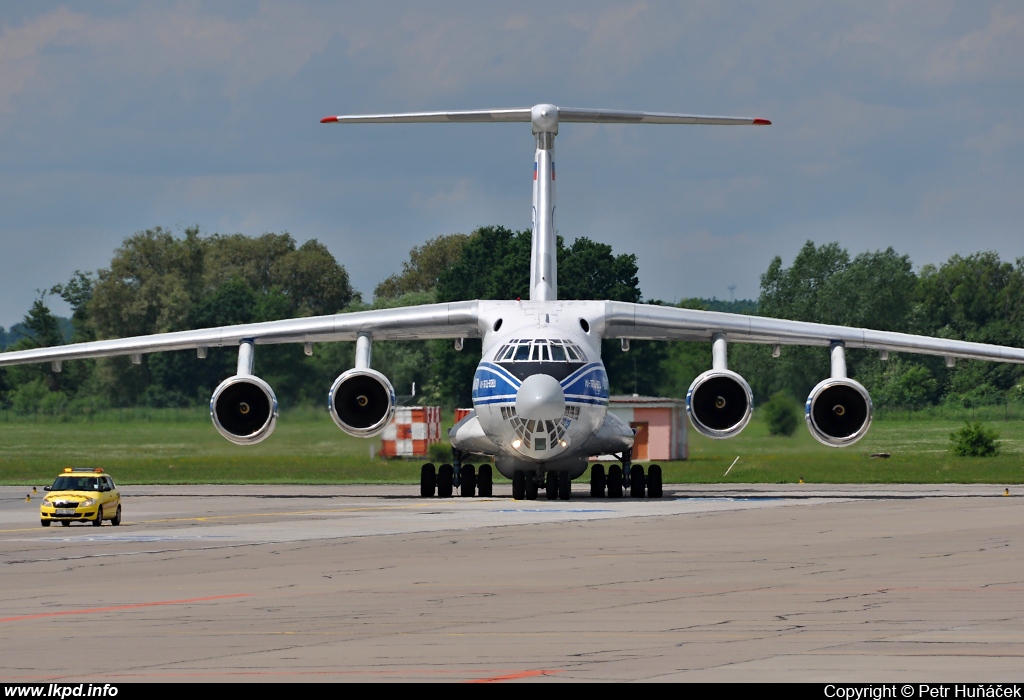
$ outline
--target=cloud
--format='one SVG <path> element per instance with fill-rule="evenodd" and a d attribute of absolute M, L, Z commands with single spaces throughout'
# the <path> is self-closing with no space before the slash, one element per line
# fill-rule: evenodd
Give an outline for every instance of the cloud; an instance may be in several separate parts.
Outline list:
<path fill-rule="evenodd" d="M 32 81 L 39 78 L 41 54 L 48 48 L 68 43 L 69 37 L 80 33 L 88 23 L 87 16 L 60 8 L 41 17 L 29 21 L 19 27 L 4 26 L 0 36 L 0 113 L 13 111 L 12 99 Z"/>
<path fill-rule="evenodd" d="M 994 125 L 986 133 L 972 135 L 965 140 L 964 144 L 966 148 L 977 152 L 986 158 L 990 158 L 1006 151 L 1024 144 L 1024 127 L 1017 121 L 1011 122 L 1007 121 Z"/>
<path fill-rule="evenodd" d="M 992 8 L 988 25 L 962 34 L 946 42 L 941 42 L 929 52 L 925 75 L 928 79 L 944 84 L 963 81 L 970 82 L 1014 79 L 1020 76 L 1020 66 L 1024 64 L 1024 9 L 1018 4 L 1013 5 L 998 5 Z"/>

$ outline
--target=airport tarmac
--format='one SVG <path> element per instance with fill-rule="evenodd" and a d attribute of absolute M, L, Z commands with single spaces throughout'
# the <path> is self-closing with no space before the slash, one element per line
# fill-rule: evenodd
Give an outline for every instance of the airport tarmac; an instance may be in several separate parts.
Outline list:
<path fill-rule="evenodd" d="M 586 484 L 577 484 L 571 501 L 512 501 L 509 488 L 498 486 L 493 499 L 419 499 L 413 486 L 307 487 L 125 486 L 123 525 L 39 527 L 37 494 L 27 503 L 25 487 L 0 487 L 0 679 L 7 682 L 326 681 L 416 681 L 1009 682 L 1024 681 L 1024 489 L 999 485 L 943 486 L 772 485 L 666 486 L 663 500 L 590 500 Z"/>

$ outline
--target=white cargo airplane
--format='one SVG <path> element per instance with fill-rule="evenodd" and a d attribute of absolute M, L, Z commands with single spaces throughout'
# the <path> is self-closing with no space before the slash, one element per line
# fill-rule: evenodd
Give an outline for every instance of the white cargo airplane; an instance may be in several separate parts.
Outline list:
<path fill-rule="evenodd" d="M 748 382 L 727 367 L 727 342 L 772 344 L 776 355 L 783 344 L 829 347 L 831 374 L 812 390 L 806 401 L 805 420 L 812 435 L 827 446 L 848 446 L 867 434 L 873 409 L 867 390 L 846 374 L 845 348 L 877 349 L 884 359 L 893 350 L 944 356 L 948 364 L 959 358 L 1024 363 L 1023 349 L 865 329 L 612 301 L 560 301 L 557 297 L 556 238 L 554 223 L 554 141 L 561 122 L 649 124 L 769 125 L 764 119 L 562 108 L 542 103 L 533 108 L 327 117 L 321 123 L 530 122 L 535 141 L 530 297 L 528 301 L 466 301 L 265 322 L 0 353 L 0 366 L 49 361 L 57 372 L 66 360 L 127 355 L 138 364 L 143 353 L 191 349 L 204 358 L 209 347 L 238 346 L 237 372 L 214 389 L 209 407 L 215 428 L 227 439 L 241 445 L 259 443 L 273 432 L 279 411 L 272 387 L 252 372 L 256 345 L 302 342 L 308 355 L 316 342 L 356 341 L 355 367 L 342 373 L 328 390 L 328 410 L 336 425 L 351 436 L 372 437 L 382 432 L 393 416 L 396 399 L 390 380 L 370 366 L 373 340 L 451 338 L 460 350 L 464 338 L 482 338 L 483 353 L 473 381 L 473 411 L 449 430 L 454 464 L 422 466 L 421 496 L 451 496 L 456 486 L 464 496 L 492 494 L 492 476 L 489 464 L 476 471 L 462 460 L 472 454 L 493 457 L 498 472 L 512 480 L 514 499 L 534 499 L 543 484 L 549 498 L 569 499 L 571 480 L 584 475 L 589 455 L 618 454 L 622 464 L 591 470 L 591 494 L 621 498 L 626 481 L 631 496 L 661 497 L 661 468 L 631 465 L 632 429 L 607 410 L 610 389 L 601 356 L 601 339 L 619 338 L 625 351 L 631 339 L 712 341 L 712 368 L 696 378 L 688 390 L 685 407 L 697 432 L 716 439 L 736 436 L 750 421 L 753 398 Z"/>

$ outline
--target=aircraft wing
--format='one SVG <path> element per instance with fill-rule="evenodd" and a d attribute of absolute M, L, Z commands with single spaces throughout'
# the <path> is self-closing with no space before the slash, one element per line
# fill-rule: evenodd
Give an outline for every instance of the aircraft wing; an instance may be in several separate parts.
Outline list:
<path fill-rule="evenodd" d="M 1024 363 L 1024 349 L 902 333 L 736 314 L 621 302 L 607 301 L 606 305 L 604 338 L 710 341 L 714 334 L 724 334 L 728 342 L 829 347 L 833 342 L 840 341 L 848 348 L 860 348 L 941 356 L 945 357 L 1019 363 Z"/>
<path fill-rule="evenodd" d="M 472 338 L 481 336 L 477 301 L 447 303 L 366 311 L 165 333 L 0 353 L 0 366 L 114 356 L 137 355 L 162 351 L 238 346 L 242 341 L 251 340 L 257 345 L 269 344 L 353 341 L 361 334 L 368 334 L 374 340 L 439 339 L 444 338 Z"/>

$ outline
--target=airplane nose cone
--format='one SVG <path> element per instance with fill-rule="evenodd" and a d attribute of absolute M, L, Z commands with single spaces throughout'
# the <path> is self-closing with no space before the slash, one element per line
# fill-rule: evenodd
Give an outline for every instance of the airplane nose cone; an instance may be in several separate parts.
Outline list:
<path fill-rule="evenodd" d="M 565 406 L 565 400 L 563 390 L 558 381 L 549 375 L 543 374 L 536 374 L 526 378 L 522 383 L 516 395 L 516 414 L 522 418 L 534 420 L 556 420 L 564 416 Z"/>

